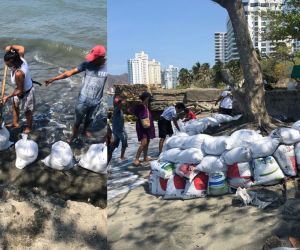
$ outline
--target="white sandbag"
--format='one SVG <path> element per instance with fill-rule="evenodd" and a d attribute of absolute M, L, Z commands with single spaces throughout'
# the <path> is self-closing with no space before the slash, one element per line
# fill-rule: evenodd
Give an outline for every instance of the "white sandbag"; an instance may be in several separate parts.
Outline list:
<path fill-rule="evenodd" d="M 185 140 L 183 144 L 182 145 L 182 149 L 186 149 L 193 148 L 202 149 L 203 143 L 206 137 L 207 138 L 212 136 L 205 134 L 196 134 L 198 135 L 189 136 L 189 138 Z"/>
<path fill-rule="evenodd" d="M 198 121 L 197 120 L 190 123 L 191 124 L 186 125 L 185 130 L 188 135 L 194 135 L 199 134 L 204 132 L 208 127 L 209 126 L 207 122 L 204 122 Z"/>
<path fill-rule="evenodd" d="M 177 133 L 177 134 L 170 137 L 166 140 L 165 147 L 164 149 L 167 150 L 174 148 L 182 148 L 182 146 L 188 137 L 188 134 L 180 132 L 181 133 Z"/>
<path fill-rule="evenodd" d="M 70 145 L 65 142 L 61 141 L 58 141 L 52 145 L 51 151 L 50 155 L 45 158 L 45 159 L 41 161 L 48 167 L 58 170 L 66 170 L 71 168 L 74 166 L 73 155 Z"/>
<path fill-rule="evenodd" d="M 232 149 L 227 147 L 227 141 L 228 137 L 226 136 L 219 136 L 215 137 L 209 137 L 205 138 L 203 145 L 203 149 L 206 154 L 213 155 L 220 155 L 227 149 Z"/>
<path fill-rule="evenodd" d="M 183 196 L 182 198 L 185 199 L 189 199 L 205 197 L 207 195 L 208 179 L 208 175 L 202 172 L 201 172 L 197 174 L 192 181 L 193 182 L 188 182 L 187 180 Z"/>
<path fill-rule="evenodd" d="M 80 166 L 91 171 L 102 174 L 106 174 L 107 172 L 107 146 L 104 144 L 92 144 L 86 153 L 81 159 L 79 163 Z"/>
<path fill-rule="evenodd" d="M 233 149 L 232 150 L 226 151 L 221 155 L 222 160 L 228 165 L 231 165 L 235 163 L 248 162 L 252 159 L 252 155 L 250 149 L 248 148 L 242 147 L 238 147 Z"/>
<path fill-rule="evenodd" d="M 177 132 L 176 135 L 178 135 L 180 133 L 181 134 L 185 132 L 186 131 L 185 124 L 181 121 L 183 120 L 178 120 L 177 123 L 179 127 L 180 131 L 181 132 Z"/>
<path fill-rule="evenodd" d="M 233 120 L 233 117 L 229 115 L 223 114 L 214 114 L 213 117 L 214 118 L 219 122 L 217 123 L 225 123 L 229 122 Z"/>
<path fill-rule="evenodd" d="M 296 143 L 294 147 L 295 157 L 296 155 L 296 162 L 299 169 L 300 167 L 300 142 L 298 143 Z"/>
<path fill-rule="evenodd" d="M 249 162 L 245 162 L 241 163 L 236 163 L 232 165 L 229 165 L 227 170 L 227 174 L 229 186 L 233 187 L 234 188 L 242 187 L 243 188 L 248 188 L 252 186 L 253 184 L 253 182 L 251 178 L 252 176 L 251 170 L 251 166 Z"/>
<path fill-rule="evenodd" d="M 189 149 L 184 150 L 180 152 L 177 158 L 177 162 L 180 163 L 196 164 L 200 163 L 204 156 L 204 152 L 200 149 L 193 148 L 189 148 Z"/>
<path fill-rule="evenodd" d="M 276 128 L 278 129 L 273 130 L 270 135 L 272 138 L 276 138 L 278 137 L 280 138 L 280 142 L 287 145 L 296 144 L 294 143 L 300 142 L 300 133 L 298 130 L 291 128 Z"/>
<path fill-rule="evenodd" d="M 212 173 L 216 172 L 225 171 L 227 170 L 226 164 L 219 158 L 221 157 L 208 155 L 202 159 L 201 163 L 196 166 L 196 169 L 202 172 L 208 173 Z"/>
<path fill-rule="evenodd" d="M 207 123 L 209 127 L 215 127 L 220 125 L 220 124 L 216 118 L 212 117 L 207 117 L 202 119 L 199 121 Z"/>
<path fill-rule="evenodd" d="M 185 188 L 185 184 L 186 182 L 184 178 L 179 176 L 175 174 L 169 179 L 167 183 L 167 188 L 164 197 L 164 199 L 180 199 L 184 196 L 183 195 Z"/>
<path fill-rule="evenodd" d="M 297 130 L 300 131 L 300 120 L 299 120 L 293 124 L 292 127 L 292 128 Z"/>
<path fill-rule="evenodd" d="M 168 180 L 166 179 L 164 179 L 159 176 L 157 171 L 151 171 L 151 172 L 149 176 L 149 189 L 150 193 L 154 195 L 161 196 L 165 195 Z"/>
<path fill-rule="evenodd" d="M 9 141 L 10 135 L 9 131 L 7 129 L 4 124 L 5 123 L 2 123 L 0 131 L 0 151 L 2 151 L 8 149 L 12 144 L 13 146 L 13 143 Z"/>
<path fill-rule="evenodd" d="M 280 167 L 284 174 L 290 176 L 296 176 L 297 174 L 296 158 L 293 145 L 280 145 L 274 153 L 273 155 Z"/>
<path fill-rule="evenodd" d="M 38 147 L 37 143 L 32 140 L 28 140 L 28 135 L 26 134 L 22 134 L 22 139 L 21 139 L 15 144 L 16 156 L 16 162 L 15 166 L 20 169 L 22 169 L 32 163 L 37 159 L 38 155 Z"/>
<path fill-rule="evenodd" d="M 178 148 L 173 148 L 168 150 L 167 150 L 161 153 L 159 157 L 159 161 L 163 162 L 167 162 L 176 163 L 178 162 L 178 156 L 181 152 L 182 150 Z"/>
<path fill-rule="evenodd" d="M 284 177 L 284 175 L 278 164 L 275 159 L 271 156 L 267 156 L 269 157 L 254 159 L 253 162 L 253 173 L 256 186 L 257 185 L 264 184 L 268 185 L 273 184 L 275 184 L 281 181 Z"/>
<path fill-rule="evenodd" d="M 263 138 L 261 134 L 260 135 L 257 131 L 246 129 L 240 129 L 242 130 L 238 130 L 231 134 L 227 141 L 228 148 L 231 148 L 242 147 L 246 145 L 245 142 L 251 142 L 259 140 Z"/>
<path fill-rule="evenodd" d="M 216 196 L 221 195 L 227 194 L 228 192 L 228 187 L 227 183 L 226 178 L 223 172 L 218 172 L 216 173 L 211 173 L 209 174 L 208 189 L 208 195 Z"/>
<path fill-rule="evenodd" d="M 187 164 L 176 164 L 176 168 L 175 170 L 176 174 L 182 177 L 184 177 L 188 179 L 190 181 L 192 181 L 199 172 L 199 170 L 197 170 L 195 165 Z"/>
<path fill-rule="evenodd" d="M 151 160 L 150 164 L 152 171 L 157 171 L 158 176 L 163 178 L 164 179 L 168 179 L 173 175 L 175 168 L 176 168 L 174 164 L 166 162 L 152 161 Z"/>
<path fill-rule="evenodd" d="M 253 158 L 257 158 L 266 157 L 272 155 L 278 147 L 280 142 L 279 138 L 263 137 L 263 138 L 256 141 L 246 143 L 251 151 L 252 155 Z"/>

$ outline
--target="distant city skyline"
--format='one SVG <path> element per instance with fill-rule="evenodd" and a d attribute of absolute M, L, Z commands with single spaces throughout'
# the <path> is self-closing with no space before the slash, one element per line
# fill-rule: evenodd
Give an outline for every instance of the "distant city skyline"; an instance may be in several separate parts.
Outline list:
<path fill-rule="evenodd" d="M 191 68 L 196 62 L 214 64 L 214 33 L 217 31 L 225 31 L 227 14 L 226 10 L 210 0 L 203 1 L 191 0 L 187 3 L 179 0 L 166 0 L 162 1 L 156 0 L 149 1 L 129 0 L 124 1 L 110 0 L 108 3 L 108 67 L 110 74 L 121 74 L 127 72 L 127 62 L 137 51 L 145 51 L 154 58 L 161 63 L 161 68 L 166 68 L 170 65 L 174 65 L 179 68 Z"/>

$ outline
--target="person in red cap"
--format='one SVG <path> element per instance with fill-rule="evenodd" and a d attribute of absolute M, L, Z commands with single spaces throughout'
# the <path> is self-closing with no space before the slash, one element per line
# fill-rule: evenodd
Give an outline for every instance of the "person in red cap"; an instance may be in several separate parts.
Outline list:
<path fill-rule="evenodd" d="M 83 129 L 82 134 L 90 138 L 91 134 L 87 129 L 92 122 L 92 116 L 94 112 L 100 103 L 103 95 L 105 84 L 107 79 L 106 58 L 106 50 L 104 46 L 100 45 L 96 45 L 85 58 L 86 60 L 78 66 L 59 75 L 55 77 L 49 79 L 45 81 L 46 86 L 48 86 L 55 81 L 68 78 L 74 75 L 79 73 L 84 72 L 83 83 L 78 99 L 76 106 L 75 113 L 75 121 L 73 127 L 72 135 L 69 141 L 70 142 L 77 137 L 79 130 L 81 124 L 83 123 Z"/>

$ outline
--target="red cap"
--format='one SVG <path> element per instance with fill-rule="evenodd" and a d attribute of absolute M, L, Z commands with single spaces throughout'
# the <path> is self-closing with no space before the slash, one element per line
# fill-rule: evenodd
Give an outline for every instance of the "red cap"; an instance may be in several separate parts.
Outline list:
<path fill-rule="evenodd" d="M 104 57 L 106 54 L 106 50 L 104 46 L 100 45 L 96 45 L 90 52 L 86 57 L 86 61 L 90 62 L 95 60 L 96 59 L 100 57 Z"/>

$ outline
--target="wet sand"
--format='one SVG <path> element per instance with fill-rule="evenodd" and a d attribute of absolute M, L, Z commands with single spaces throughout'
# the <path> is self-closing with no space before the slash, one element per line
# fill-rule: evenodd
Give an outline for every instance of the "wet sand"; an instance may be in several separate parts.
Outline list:
<path fill-rule="evenodd" d="M 106 176 L 94 173 L 79 167 L 66 171 L 59 171 L 48 168 L 40 161 L 49 155 L 53 143 L 60 140 L 65 141 L 70 137 L 72 125 L 74 120 L 74 109 L 80 87 L 80 85 L 76 85 L 72 87 L 68 83 L 61 82 L 50 87 L 40 86 L 35 86 L 37 99 L 37 109 L 34 115 L 33 132 L 28 136 L 39 145 L 39 152 L 38 159 L 32 164 L 21 170 L 15 168 L 15 162 L 16 156 L 14 147 L 0 152 L 0 184 L 7 184 L 26 189 L 31 189 L 35 186 L 46 195 L 53 194 L 57 195 L 64 199 L 69 199 L 79 201 L 89 202 L 96 206 L 106 208 L 107 201 Z M 97 116 L 96 121 L 91 128 L 93 132 L 93 138 L 87 139 L 81 136 L 70 145 L 77 161 L 87 150 L 92 143 L 102 143 L 105 141 L 106 131 L 105 123 L 101 116 Z M 15 143 L 19 139 L 23 128 L 11 130 L 10 140 Z M 10 108 L 10 104 L 5 107 L 4 114 L 5 122 L 10 121 L 11 117 Z M 24 126 L 24 116 L 21 114 L 21 126 Z M 7 86 L 7 92 L 11 92 L 11 87 Z"/>

